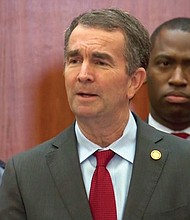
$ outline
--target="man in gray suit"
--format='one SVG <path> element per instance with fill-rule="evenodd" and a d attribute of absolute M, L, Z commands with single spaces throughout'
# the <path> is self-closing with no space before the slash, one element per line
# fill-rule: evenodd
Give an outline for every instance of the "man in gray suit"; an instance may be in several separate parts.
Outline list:
<path fill-rule="evenodd" d="M 149 38 L 146 30 L 137 19 L 125 12 L 115 9 L 104 9 L 87 12 L 74 19 L 65 34 L 64 67 L 65 84 L 70 107 L 76 118 L 75 122 L 67 129 L 54 138 L 24 153 L 15 156 L 7 163 L 0 191 L 0 220 L 7 220 L 122 220 L 190 220 L 190 191 L 188 187 L 190 183 L 190 143 L 186 141 L 159 131 L 145 123 L 129 110 L 129 103 L 145 80 L 149 56 Z M 108 188 L 108 182 L 97 180 L 103 189 L 100 195 L 96 187 L 92 191 L 91 182 L 94 178 L 93 173 L 100 169 L 110 176 Z M 97 154 L 101 155 L 112 152 L 113 156 L 106 168 L 97 166 L 96 158 Z M 99 198 L 96 210 L 93 201 Z M 106 204 L 110 202 L 107 198 L 111 198 L 113 206 Z M 114 212 L 113 217 L 109 217 L 110 212 Z M 108 193 L 111 187 L 112 193 Z"/>

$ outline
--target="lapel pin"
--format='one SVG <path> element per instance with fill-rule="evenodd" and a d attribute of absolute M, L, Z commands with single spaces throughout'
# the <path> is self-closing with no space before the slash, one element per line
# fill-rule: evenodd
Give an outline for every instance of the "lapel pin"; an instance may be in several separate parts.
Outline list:
<path fill-rule="evenodd" d="M 161 152 L 157 150 L 153 150 L 151 153 L 151 158 L 154 160 L 159 160 L 161 157 Z"/>

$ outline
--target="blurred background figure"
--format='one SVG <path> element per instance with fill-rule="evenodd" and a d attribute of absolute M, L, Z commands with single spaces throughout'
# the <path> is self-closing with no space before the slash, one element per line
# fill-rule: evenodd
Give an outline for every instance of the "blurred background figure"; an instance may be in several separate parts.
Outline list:
<path fill-rule="evenodd" d="M 5 165 L 5 164 L 1 159 L 0 161 L 0 183 L 1 185 L 2 176 L 4 171 Z"/>
<path fill-rule="evenodd" d="M 182 17 L 178 17 L 165 22 L 156 28 L 151 37 L 151 41 L 152 45 L 147 77 L 148 93 L 150 101 L 150 113 L 148 119 L 148 123 L 154 127 L 165 132 L 174 134 L 190 141 L 190 66 L 190 18 Z"/>

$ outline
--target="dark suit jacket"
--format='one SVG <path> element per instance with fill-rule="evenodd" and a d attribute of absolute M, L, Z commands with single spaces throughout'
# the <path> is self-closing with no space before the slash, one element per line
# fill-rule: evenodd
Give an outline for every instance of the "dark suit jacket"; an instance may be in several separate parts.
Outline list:
<path fill-rule="evenodd" d="M 56 137 L 27 152 L 18 155 L 12 159 L 7 163 L 2 184 L 0 190 L 0 220 L 7 220 L 92 220 L 81 172 L 77 149 L 77 144 L 74 129 L 74 124 Z M 143 122 L 138 118 L 136 118 L 138 128 L 135 158 L 130 187 L 123 220 L 190 220 L 190 143 L 177 137 L 160 132 Z M 159 150 L 163 156 L 158 160 L 151 159 L 150 152 L 155 149 Z"/>
<path fill-rule="evenodd" d="M 2 176 L 4 171 L 5 165 L 5 164 L 1 159 L 0 161 L 0 183 L 1 185 Z"/>
<path fill-rule="evenodd" d="M 5 161 L 4 163 L 1 159 L 0 162 L 0 166 L 3 170 L 5 167 Z"/>

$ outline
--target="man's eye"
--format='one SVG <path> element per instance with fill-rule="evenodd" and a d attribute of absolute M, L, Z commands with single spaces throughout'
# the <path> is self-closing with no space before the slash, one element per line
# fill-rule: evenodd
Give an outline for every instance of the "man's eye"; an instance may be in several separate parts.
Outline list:
<path fill-rule="evenodd" d="M 188 60 L 184 62 L 184 65 L 189 68 L 190 68 L 190 60 Z"/>
<path fill-rule="evenodd" d="M 168 67 L 171 63 L 169 61 L 165 60 L 161 60 L 157 62 L 157 65 L 161 67 Z"/>
<path fill-rule="evenodd" d="M 164 61 L 163 60 L 162 65 L 167 66 L 169 65 L 169 62 L 168 61 Z"/>
<path fill-rule="evenodd" d="M 68 62 L 70 64 L 76 64 L 80 62 L 80 60 L 78 59 L 69 59 Z"/>
<path fill-rule="evenodd" d="M 102 66 L 109 65 L 104 61 L 102 61 L 98 60 L 100 61 L 95 61 L 96 64 Z"/>

